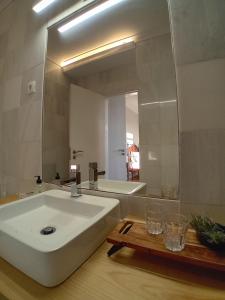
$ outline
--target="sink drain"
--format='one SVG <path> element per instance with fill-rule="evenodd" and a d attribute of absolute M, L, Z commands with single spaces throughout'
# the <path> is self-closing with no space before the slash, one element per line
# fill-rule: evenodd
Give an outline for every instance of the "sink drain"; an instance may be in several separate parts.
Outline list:
<path fill-rule="evenodd" d="M 44 235 L 48 235 L 53 234 L 56 230 L 56 228 L 52 226 L 46 226 L 48 227 L 44 227 L 40 232 L 40 234 Z"/>

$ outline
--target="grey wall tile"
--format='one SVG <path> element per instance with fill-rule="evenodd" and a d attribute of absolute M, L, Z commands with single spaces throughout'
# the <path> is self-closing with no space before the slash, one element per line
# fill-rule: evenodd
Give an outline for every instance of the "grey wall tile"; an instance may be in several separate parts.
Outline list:
<path fill-rule="evenodd" d="M 225 59 L 218 59 L 199 63 L 191 64 L 179 67 L 177 70 L 179 101 L 180 129 L 183 131 L 190 131 L 198 129 L 225 128 L 225 123 L 224 119 L 225 111 L 225 86 L 224 82 L 225 74 Z"/>
<path fill-rule="evenodd" d="M 47 30 L 43 25 L 43 28 L 39 29 L 33 36 L 28 39 L 25 39 L 25 45 L 23 55 L 23 70 L 28 70 L 40 64 L 43 64 L 45 60 L 46 49 L 47 45 Z"/>
<path fill-rule="evenodd" d="M 22 83 L 22 76 L 18 76 L 6 81 L 3 87 L 4 88 L 3 101 L 3 106 L 2 108 L 3 112 L 6 111 L 12 110 L 19 107 L 20 105 L 20 95 Z"/>
<path fill-rule="evenodd" d="M 140 82 L 139 91 L 139 119 L 140 125 L 139 129 L 140 141 L 140 150 L 141 164 L 140 177 L 142 181 L 147 182 L 148 186 L 148 194 L 162 197 L 176 197 L 178 189 L 179 175 L 178 129 L 177 103 L 176 86 L 175 67 L 173 58 L 170 34 L 152 38 L 146 41 L 137 44 L 136 61 L 137 59 L 137 70 Z M 167 103 L 164 101 L 176 101 Z"/>
<path fill-rule="evenodd" d="M 198 215 L 207 216 L 211 218 L 217 222 L 219 222 L 223 224 L 225 223 L 225 206 L 223 205 L 208 204 L 196 203 L 185 203 L 181 202 L 181 213 L 187 215 L 191 219 L 193 215 Z"/>
<path fill-rule="evenodd" d="M 0 37 L 0 58 L 5 56 L 7 49 L 8 36 L 8 32 L 5 32 L 1 34 Z"/>
<path fill-rule="evenodd" d="M 181 175 L 180 184 L 180 198 L 182 203 L 211 204 L 219 205 L 220 204 L 225 203 L 225 161 L 224 157 L 225 149 L 225 130 L 221 129 L 214 129 L 209 130 L 200 130 L 192 132 L 181 132 L 180 157 L 181 164 L 180 169 Z"/>
<path fill-rule="evenodd" d="M 20 106 L 19 111 L 19 125 L 18 130 L 19 138 L 20 142 L 37 141 L 41 142 L 42 132 L 42 121 L 41 117 L 42 111 L 42 105 L 41 101 L 33 101 Z"/>
<path fill-rule="evenodd" d="M 43 174 L 42 173 L 42 169 L 40 163 L 41 160 L 42 162 L 42 155 L 40 147 L 40 142 L 23 142 L 25 143 L 20 143 L 19 148 L 19 157 L 17 158 L 19 161 L 19 170 L 20 178 L 23 179 L 28 180 L 32 182 L 34 181 L 34 176 Z"/>
<path fill-rule="evenodd" d="M 219 210 L 224 211 L 225 193 L 225 164 L 224 155 L 225 151 L 224 120 L 225 113 L 224 98 L 224 71 L 225 41 L 224 37 L 225 31 L 225 21 L 224 17 L 225 7 L 225 2 L 221 0 L 210 1 L 210 0 L 189 1 L 181 0 L 169 0 L 170 15 L 171 19 L 173 40 L 174 53 L 177 70 L 177 81 L 178 95 L 180 142 L 180 195 L 182 210 L 186 213 L 193 212 L 199 214 L 208 211 L 213 217 L 217 217 L 222 220 L 222 214 Z"/>
<path fill-rule="evenodd" d="M 47 60 L 45 77 L 44 98 L 43 132 L 43 177 L 45 181 L 51 182 L 54 178 L 58 171 L 61 177 L 68 179 L 70 154 L 69 149 L 69 95 L 70 83 L 58 66 Z"/>
<path fill-rule="evenodd" d="M 225 20 L 224 16 L 225 10 L 225 2 L 222 0 L 187 0 L 169 0 L 171 12 L 172 30 L 173 30 L 176 59 L 177 64 L 180 65 L 218 58 L 225 58 L 225 41 L 224 37 L 225 31 Z"/>
<path fill-rule="evenodd" d="M 12 78 L 22 76 L 23 68 L 23 52 L 24 52 L 23 48 L 19 48 L 8 51 L 4 57 L 4 62 L 3 79 L 6 80 L 11 80 Z"/>

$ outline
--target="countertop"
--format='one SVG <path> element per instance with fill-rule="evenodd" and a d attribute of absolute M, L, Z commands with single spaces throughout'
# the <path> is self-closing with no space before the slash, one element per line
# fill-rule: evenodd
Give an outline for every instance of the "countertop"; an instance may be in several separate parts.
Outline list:
<path fill-rule="evenodd" d="M 166 300 L 225 300 L 225 274 L 217 272 L 201 269 L 184 264 L 178 264 L 164 259 L 151 256 L 147 253 L 140 253 L 128 248 L 124 248 L 117 253 L 112 258 L 108 258 L 106 254 L 111 245 L 105 242 L 97 250 L 85 263 L 62 284 L 54 288 L 46 288 L 40 285 L 0 258 L 0 300 L 5 299 L 2 295 L 11 300 L 78 300 L 109 300 L 113 299 L 120 300 L 139 300 L 143 299 Z M 15 200 L 17 197 L 11 197 L 7 200 L 0 200 L 0 204 Z"/>

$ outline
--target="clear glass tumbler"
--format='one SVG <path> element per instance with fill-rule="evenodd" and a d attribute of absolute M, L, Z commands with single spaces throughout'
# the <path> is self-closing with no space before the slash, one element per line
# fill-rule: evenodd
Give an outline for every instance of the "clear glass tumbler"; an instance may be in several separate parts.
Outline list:
<path fill-rule="evenodd" d="M 187 218 L 183 215 L 179 214 L 171 214 L 166 216 L 166 219 L 164 225 L 164 243 L 166 248 L 172 251 L 180 251 L 184 249 L 185 245 L 185 238 L 188 227 L 188 222 Z"/>
<path fill-rule="evenodd" d="M 151 203 L 147 205 L 146 210 L 146 227 L 149 234 L 155 234 L 153 235 L 161 234 L 163 230 L 163 218 L 162 205 L 157 203 Z"/>

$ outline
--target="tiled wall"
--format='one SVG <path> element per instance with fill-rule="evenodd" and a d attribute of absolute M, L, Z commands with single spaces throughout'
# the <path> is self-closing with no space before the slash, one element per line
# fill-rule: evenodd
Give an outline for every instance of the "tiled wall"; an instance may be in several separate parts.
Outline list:
<path fill-rule="evenodd" d="M 140 81 L 139 94 L 140 154 L 142 159 L 141 162 L 141 181 L 148 183 L 148 192 L 153 195 L 171 198 L 177 198 L 179 179 L 179 164 L 178 141 L 178 129 L 176 81 L 174 61 L 172 53 L 171 38 L 170 34 L 165 34 L 160 36 L 154 37 L 146 41 L 137 44 L 137 49 L 136 53 L 138 77 Z"/>
<path fill-rule="evenodd" d="M 45 34 L 39 24 L 31 22 L 31 16 L 28 12 L 26 6 L 28 1 L 14 1 L 1 13 L 0 18 L 0 76 L 2 111 L 1 117 L 2 123 L 2 144 L 1 142 L 2 158 L 3 180 L 7 182 L 7 193 L 14 193 L 23 188 L 29 188 L 30 181 L 32 180 L 34 175 L 41 174 L 41 127 L 42 99 L 42 90 L 43 78 L 42 73 L 44 65 Z M 37 83 L 37 90 L 36 94 L 28 95 L 26 89 L 27 81 L 35 79 Z"/>
<path fill-rule="evenodd" d="M 70 157 L 69 144 L 69 100 L 70 82 L 62 71 L 60 67 L 47 59 L 45 69 L 44 95 L 43 124 L 44 127 L 42 140 L 43 142 L 42 150 L 43 160 L 43 179 L 47 182 L 52 182 L 55 177 L 57 172 L 59 173 L 61 178 L 68 179 L 69 175 L 69 161 Z"/>
<path fill-rule="evenodd" d="M 7 190 L 8 194 L 14 193 L 20 191 L 27 191 L 31 190 L 34 182 L 33 177 L 42 173 L 42 137 L 41 133 L 42 113 L 42 101 L 43 97 L 42 93 L 44 70 L 45 54 L 47 38 L 47 23 L 51 18 L 64 9 L 74 4 L 75 0 L 70 0 L 58 1 L 51 10 L 38 16 L 32 10 L 32 4 L 36 1 L 26 0 L 15 0 L 6 8 L 0 14 L 0 95 L 2 110 L 0 118 L 2 125 L 2 139 L 1 143 L 2 159 L 2 177 L 7 183 Z M 36 93 L 31 95 L 27 95 L 27 83 L 31 80 L 36 80 Z"/>
<path fill-rule="evenodd" d="M 2 145 L 2 93 L 1 78 L 0 81 L 0 145 Z M 3 183 L 2 172 L 3 171 L 2 168 L 3 168 L 2 161 L 2 146 L 0 146 L 0 196 L 2 196 L 1 185 Z M 1 75 L 1 71 L 0 69 L 0 73 Z"/>
<path fill-rule="evenodd" d="M 225 74 L 225 20 L 224 16 L 225 10 L 225 1 L 221 0 L 169 0 L 176 62 L 178 89 L 180 126 L 180 189 L 181 207 L 184 213 L 202 213 L 210 215 L 218 220 L 225 221 L 225 86 L 224 82 Z"/>

